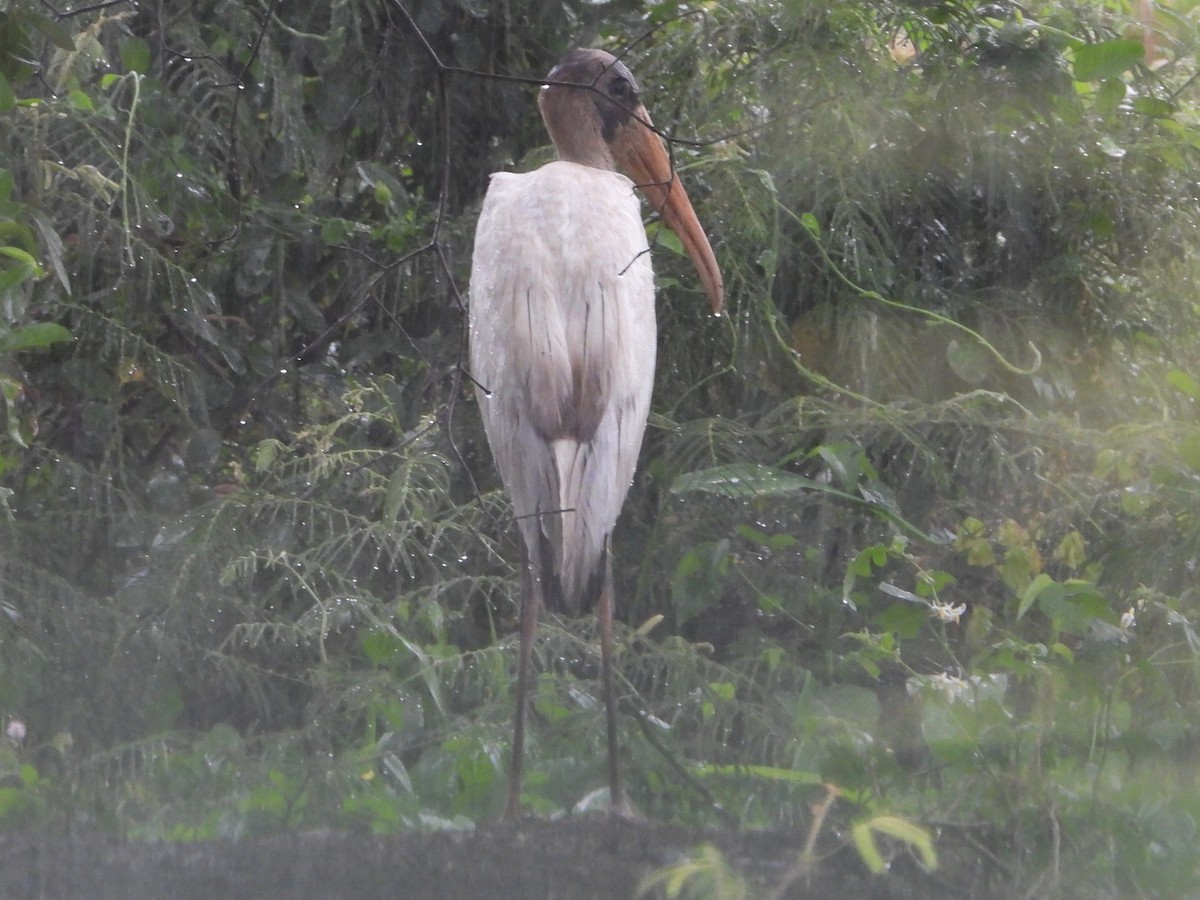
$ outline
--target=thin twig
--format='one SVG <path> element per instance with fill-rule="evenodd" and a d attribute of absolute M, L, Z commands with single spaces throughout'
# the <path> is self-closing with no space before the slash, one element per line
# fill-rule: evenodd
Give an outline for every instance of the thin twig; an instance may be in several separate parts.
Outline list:
<path fill-rule="evenodd" d="M 117 5 L 126 4 L 136 9 L 136 4 L 130 0 L 108 0 L 65 12 L 60 11 L 45 0 L 41 0 L 42 6 L 52 12 L 57 20 L 63 20 Z"/>

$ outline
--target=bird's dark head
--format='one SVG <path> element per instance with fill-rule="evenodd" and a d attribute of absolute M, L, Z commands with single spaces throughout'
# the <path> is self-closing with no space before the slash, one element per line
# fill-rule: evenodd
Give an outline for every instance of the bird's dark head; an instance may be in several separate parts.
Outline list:
<path fill-rule="evenodd" d="M 723 304 L 723 281 L 713 252 L 663 144 L 641 100 L 638 84 L 629 69 L 611 53 L 596 49 L 576 49 L 550 71 L 539 96 L 539 109 L 554 144 L 562 160 L 611 171 L 619 167 L 637 184 L 667 224 L 679 236 L 701 275 L 714 312 L 720 312 Z"/>
<path fill-rule="evenodd" d="M 615 168 L 612 146 L 623 130 L 633 124 L 634 117 L 649 120 L 641 104 L 639 87 L 628 67 L 614 56 L 602 49 L 575 49 L 547 74 L 548 83 L 543 87 L 539 97 L 539 108 L 551 137 L 562 159 L 600 168 Z"/>

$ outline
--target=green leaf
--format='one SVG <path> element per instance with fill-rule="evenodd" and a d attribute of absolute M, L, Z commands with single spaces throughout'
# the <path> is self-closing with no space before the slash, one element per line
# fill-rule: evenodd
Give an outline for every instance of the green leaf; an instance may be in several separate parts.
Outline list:
<path fill-rule="evenodd" d="M 1145 52 L 1143 45 L 1140 41 L 1126 38 L 1117 38 L 1097 43 L 1077 46 L 1073 53 L 1073 73 L 1076 81 L 1102 81 L 1120 76 L 1133 66 L 1143 61 Z"/>
<path fill-rule="evenodd" d="M 749 776 L 763 780 L 795 784 L 816 785 L 823 784 L 824 780 L 820 774 L 816 772 L 770 766 L 757 765 L 700 764 L 692 770 L 699 776 Z"/>
<path fill-rule="evenodd" d="M 63 241 L 54 228 L 46 214 L 40 211 L 33 211 L 32 216 L 36 227 L 41 236 L 44 249 L 44 255 L 48 260 L 50 267 L 65 291 L 69 294 L 71 290 L 71 283 L 63 261 L 65 249 Z"/>
<path fill-rule="evenodd" d="M 929 618 L 929 611 L 927 607 L 903 603 L 893 603 L 871 621 L 878 628 L 892 633 L 902 640 L 906 640 L 914 638 L 919 634 Z"/>
<path fill-rule="evenodd" d="M 1132 107 L 1135 112 L 1154 118 L 1169 118 L 1174 115 L 1176 108 L 1173 104 L 1165 100 L 1154 97 L 1137 97 L 1132 102 Z"/>
<path fill-rule="evenodd" d="M 651 243 L 655 247 L 665 248 L 675 255 L 683 256 L 686 252 L 680 239 L 673 231 L 659 222 L 656 227 L 649 229 Z"/>
<path fill-rule="evenodd" d="M 973 519 L 967 519 L 963 524 L 955 540 L 956 549 L 965 554 L 968 565 L 979 567 L 987 567 L 995 565 L 997 561 L 995 554 L 990 542 L 984 532 L 982 524 Z M 979 528 L 975 529 L 971 523 L 978 523 Z"/>
<path fill-rule="evenodd" d="M 1130 486 L 1122 492 L 1120 501 L 1122 509 L 1127 515 L 1134 516 L 1142 515 L 1155 504 L 1155 496 L 1146 489 Z"/>
<path fill-rule="evenodd" d="M 1114 113 L 1125 98 L 1126 88 L 1124 81 L 1119 78 L 1110 78 L 1103 81 L 1095 93 L 1095 105 L 1097 110 L 1106 115 Z"/>
<path fill-rule="evenodd" d="M 16 104 L 16 98 L 7 78 L 0 72 L 0 112 L 6 112 L 15 108 Z"/>
<path fill-rule="evenodd" d="M 886 870 L 887 866 L 875 842 L 875 833 L 884 834 L 907 843 L 916 850 L 925 869 L 931 871 L 937 868 L 937 859 L 931 835 L 927 830 L 905 819 L 895 816 L 877 816 L 872 819 L 857 823 L 852 828 L 852 835 L 856 846 L 865 865 L 875 874 L 881 874 Z"/>
<path fill-rule="evenodd" d="M 687 473 L 676 478 L 671 488 L 671 493 L 680 494 L 695 492 L 709 493 L 732 499 L 748 499 L 760 496 L 776 496 L 794 493 L 807 489 L 830 490 L 827 486 L 798 475 L 758 464 L 740 463 L 717 466 Z"/>
<path fill-rule="evenodd" d="M 1165 376 L 1168 383 L 1185 394 L 1190 398 L 1194 400 L 1200 400 L 1200 384 L 1193 376 L 1182 370 L 1176 369 L 1171 371 Z"/>
<path fill-rule="evenodd" d="M 119 53 L 122 64 L 127 71 L 143 74 L 149 70 L 151 59 L 151 52 L 148 43 L 140 37 L 133 36 L 127 38 L 120 43 Z"/>
<path fill-rule="evenodd" d="M 71 106 L 75 109 L 87 111 L 94 111 L 95 109 L 93 102 L 89 95 L 82 90 L 74 89 L 69 92 L 68 99 Z"/>
<path fill-rule="evenodd" d="M 262 472 L 270 468 L 281 453 L 285 449 L 283 443 L 275 439 L 268 439 L 260 442 L 254 447 L 251 454 L 256 472 Z"/>
<path fill-rule="evenodd" d="M 1042 573 L 1033 580 L 1023 594 L 1018 611 L 1018 618 L 1022 617 L 1035 602 L 1040 612 L 1049 618 L 1053 629 L 1078 634 L 1085 634 L 1092 620 L 1111 621 L 1113 617 L 1107 599 L 1100 594 L 1093 583 L 1084 579 L 1068 579 L 1062 582 L 1054 581 L 1049 575 Z"/>
<path fill-rule="evenodd" d="M 1047 573 L 1041 573 L 1034 578 L 1022 595 L 1017 614 L 1018 619 L 1022 618 L 1035 601 L 1044 593 L 1054 587 L 1061 597 L 1061 587 Z"/>
<path fill-rule="evenodd" d="M 17 247 L 11 246 L 0 246 L 0 255 L 7 256 L 29 266 L 37 268 L 37 261 L 29 252 Z"/>
<path fill-rule="evenodd" d="M 1078 530 L 1071 530 L 1060 542 L 1054 553 L 1054 558 L 1060 560 L 1073 570 L 1080 568 L 1086 560 L 1086 542 Z"/>
<path fill-rule="evenodd" d="M 776 551 L 785 549 L 795 546 L 798 542 L 794 536 L 784 533 L 772 534 L 763 529 L 755 528 L 741 523 L 735 529 L 738 535 L 749 542 L 771 551 Z"/>
<path fill-rule="evenodd" d="M 22 283 L 31 278 L 37 277 L 39 271 L 36 265 L 25 264 L 8 268 L 0 268 L 0 294 Z M 8 248 L 0 247 L 0 252 Z"/>
<path fill-rule="evenodd" d="M 404 649 L 402 643 L 389 632 L 383 629 L 373 629 L 360 639 L 360 648 L 369 661 L 375 665 L 384 665 L 393 660 Z"/>
<path fill-rule="evenodd" d="M 68 329 L 56 323 L 44 322 L 21 327 L 0 338 L 0 350 L 11 352 L 44 348 L 56 343 L 73 341 L 74 337 Z"/>

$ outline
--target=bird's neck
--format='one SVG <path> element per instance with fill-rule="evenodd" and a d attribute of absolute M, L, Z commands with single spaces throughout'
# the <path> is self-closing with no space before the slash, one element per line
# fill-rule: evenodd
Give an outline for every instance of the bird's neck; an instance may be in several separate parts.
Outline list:
<path fill-rule="evenodd" d="M 561 160 L 609 171 L 616 171 L 615 159 L 602 132 L 602 122 L 587 91 L 551 88 L 543 91 L 539 98 L 539 106 L 544 122 Z"/>

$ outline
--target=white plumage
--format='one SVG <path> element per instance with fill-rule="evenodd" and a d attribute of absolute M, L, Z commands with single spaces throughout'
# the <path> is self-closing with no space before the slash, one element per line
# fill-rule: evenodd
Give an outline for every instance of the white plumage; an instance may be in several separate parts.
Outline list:
<path fill-rule="evenodd" d="M 539 565 L 538 547 L 549 547 L 565 606 L 572 611 L 592 599 L 590 587 L 632 481 L 649 407 L 656 353 L 653 274 L 638 200 L 632 181 L 618 173 L 560 160 L 528 174 L 494 174 L 477 228 L 470 297 L 470 362 L 488 438 L 532 561 Z"/>
<path fill-rule="evenodd" d="M 576 50 L 551 71 L 538 103 L 560 159 L 529 174 L 493 174 L 477 227 L 469 301 L 470 363 L 489 443 L 512 503 L 525 548 L 517 702 L 506 818 L 519 814 L 524 738 L 524 715 L 536 621 L 542 602 L 575 612 L 596 602 L 607 715 L 609 781 L 613 808 L 624 808 L 619 776 L 617 724 L 613 682 L 613 594 L 610 537 L 632 480 L 648 414 L 656 351 L 653 274 L 634 181 L 614 171 L 619 162 L 678 236 L 696 264 L 715 312 L 721 309 L 723 290 L 720 272 L 710 246 L 639 97 L 634 77 L 618 59 L 601 50 Z"/>

